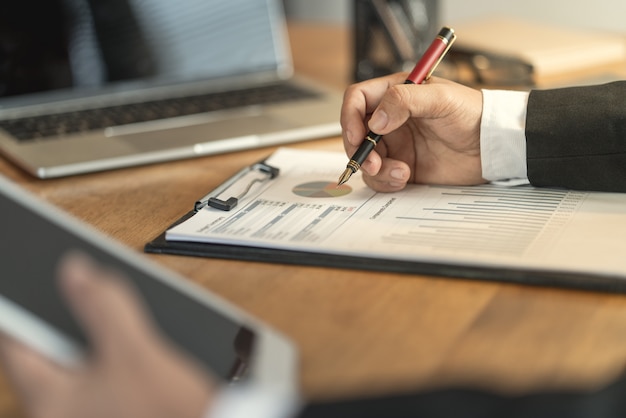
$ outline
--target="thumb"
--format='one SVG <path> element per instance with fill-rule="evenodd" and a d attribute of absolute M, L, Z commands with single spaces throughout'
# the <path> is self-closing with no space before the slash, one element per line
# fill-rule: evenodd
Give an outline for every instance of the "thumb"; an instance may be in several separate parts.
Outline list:
<path fill-rule="evenodd" d="M 152 324 L 134 289 L 117 274 L 97 266 L 93 260 L 82 253 L 71 252 L 62 259 L 59 270 L 61 289 L 71 309 L 87 336 L 96 354 L 106 358 L 120 354 L 126 356 L 130 350 L 140 350 L 155 339 L 156 334 Z"/>
<path fill-rule="evenodd" d="M 440 117 L 446 104 L 449 99 L 439 87 L 442 85 L 437 81 L 433 82 L 432 81 L 427 84 L 404 84 L 391 86 L 382 98 L 377 108 L 373 113 L 369 121 L 368 126 L 371 131 L 383 135 L 392 132 L 400 127 L 410 118 L 435 118 Z"/>

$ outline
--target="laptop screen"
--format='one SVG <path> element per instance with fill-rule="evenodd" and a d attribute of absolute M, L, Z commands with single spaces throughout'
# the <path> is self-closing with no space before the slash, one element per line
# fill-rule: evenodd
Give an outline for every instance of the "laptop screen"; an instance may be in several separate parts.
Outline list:
<path fill-rule="evenodd" d="M 79 91 L 87 95 L 122 83 L 127 92 L 129 82 L 139 88 L 156 85 L 176 84 L 261 71 L 275 71 L 290 65 L 285 40 L 282 36 L 283 17 L 280 3 L 272 0 L 22 0 L 18 2 L 3 2 L 0 18 L 0 107 L 25 97 L 41 96 L 40 93 L 52 93 L 56 95 Z"/>

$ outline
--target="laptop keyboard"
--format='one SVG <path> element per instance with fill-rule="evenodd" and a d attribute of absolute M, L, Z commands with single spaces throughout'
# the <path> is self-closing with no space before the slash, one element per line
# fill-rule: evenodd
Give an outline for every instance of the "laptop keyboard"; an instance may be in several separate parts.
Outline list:
<path fill-rule="evenodd" d="M 295 100 L 313 97 L 317 94 L 290 84 L 276 84 L 243 90 L 206 94 L 187 97 L 167 99 L 134 104 L 121 105 L 95 109 L 89 109 L 71 112 L 0 121 L 0 127 L 8 132 L 20 141 L 28 141 L 55 137 L 61 135 L 76 133 L 116 126 L 207 112 L 229 109 L 238 107 L 283 102 L 289 100 Z"/>

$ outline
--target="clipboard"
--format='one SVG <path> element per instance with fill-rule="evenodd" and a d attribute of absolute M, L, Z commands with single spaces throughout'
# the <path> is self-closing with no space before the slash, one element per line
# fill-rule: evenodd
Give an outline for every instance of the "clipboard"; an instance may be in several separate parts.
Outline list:
<path fill-rule="evenodd" d="M 566 287 L 598 291 L 619 292 L 626 292 L 626 262 L 624 266 L 624 274 L 589 270 L 585 271 L 574 268 L 544 268 L 540 265 L 505 263 L 473 263 L 455 259 L 418 258 L 413 259 L 381 256 L 374 258 L 366 254 L 340 253 L 329 251 L 314 251 L 265 245 L 243 245 L 235 243 L 222 243 L 179 240 L 167 240 L 166 232 L 192 218 L 206 207 L 210 198 L 221 195 L 231 196 L 235 184 L 239 183 L 239 189 L 246 189 L 247 193 L 255 186 L 250 186 L 246 174 L 258 171 L 265 179 L 254 183 L 261 187 L 262 183 L 270 183 L 282 177 L 281 169 L 264 160 L 245 168 L 209 194 L 195 203 L 189 212 L 177 220 L 158 236 L 144 246 L 145 252 L 150 253 L 225 259 L 283 264 L 399 273 L 465 279 L 482 280 L 555 287 Z M 607 194 L 620 205 L 626 201 L 626 195 Z M 227 213 L 237 207 L 226 205 L 216 209 Z M 321 157 L 313 151 L 309 159 Z M 620 227 L 626 228 L 626 210 L 624 210 L 624 225 Z M 603 193 L 600 200 L 607 197 Z M 242 206 L 250 203 L 243 201 Z M 293 152 L 308 153 L 294 150 Z M 476 190 L 491 190 L 480 188 Z"/>

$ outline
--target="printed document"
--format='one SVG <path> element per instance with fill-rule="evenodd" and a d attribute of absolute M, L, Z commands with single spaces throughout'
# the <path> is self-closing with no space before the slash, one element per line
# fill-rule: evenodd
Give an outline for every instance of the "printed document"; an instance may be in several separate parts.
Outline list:
<path fill-rule="evenodd" d="M 166 231 L 167 241 L 187 241 L 359 256 L 388 262 L 403 260 L 460 265 L 585 273 L 626 278 L 626 194 L 601 193 L 535 188 L 530 186 L 508 187 L 489 185 L 467 187 L 412 185 L 397 193 L 377 193 L 366 187 L 358 171 L 345 185 L 337 187 L 337 179 L 349 159 L 342 153 L 281 148 L 266 161 L 281 170 L 275 179 L 253 185 L 235 208 L 227 211 L 206 207 L 184 222 Z M 249 180 L 241 179 L 239 187 L 245 187 Z M 225 190 L 226 195 L 237 190 Z"/>

